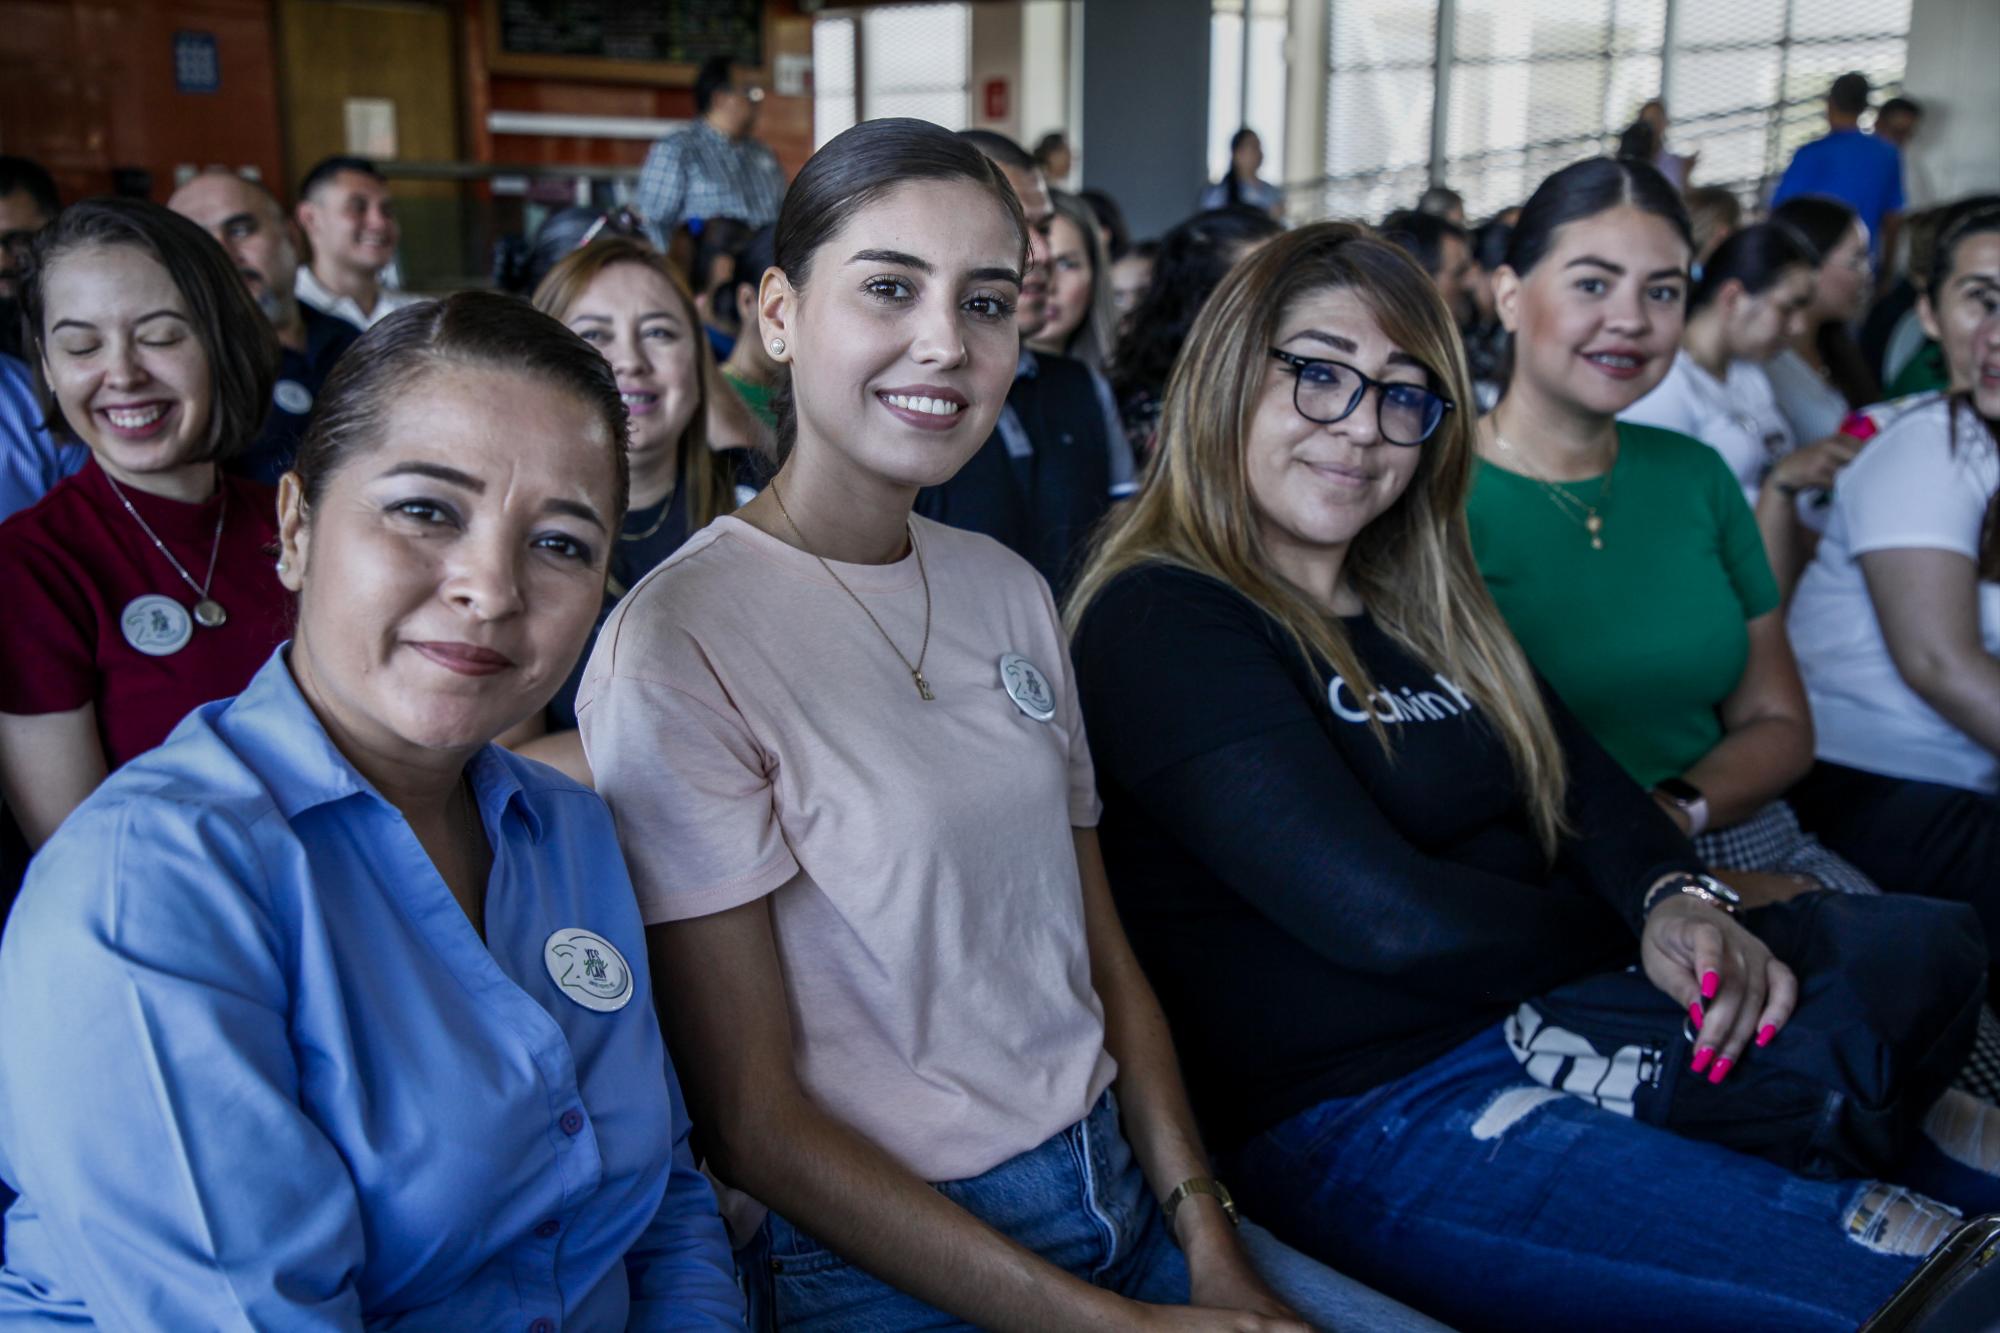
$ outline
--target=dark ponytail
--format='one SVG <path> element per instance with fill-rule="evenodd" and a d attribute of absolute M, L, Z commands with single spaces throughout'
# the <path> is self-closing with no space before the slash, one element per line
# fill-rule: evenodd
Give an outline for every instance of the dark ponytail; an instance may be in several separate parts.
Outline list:
<path fill-rule="evenodd" d="M 1762 223 L 1743 228 L 1727 236 L 1705 265 L 1689 296 L 1689 314 L 1710 306 L 1724 284 L 1735 280 L 1748 295 L 1760 295 L 1775 286 L 1788 270 L 1795 268 L 1813 269 L 1816 260 L 1794 232 L 1780 224 Z"/>

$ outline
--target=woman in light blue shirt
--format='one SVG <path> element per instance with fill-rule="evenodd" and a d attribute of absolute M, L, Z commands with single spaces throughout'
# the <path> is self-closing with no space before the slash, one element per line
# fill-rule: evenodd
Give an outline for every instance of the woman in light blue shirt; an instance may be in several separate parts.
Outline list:
<path fill-rule="evenodd" d="M 0 951 L 0 1174 L 23 1194 L 8 1216 L 0 1327 L 227 1328 L 569 1330 L 741 1327 L 741 1302 L 712 1192 L 690 1159 L 686 1116 L 655 1020 L 639 916 L 608 811 L 587 789 L 490 741 L 546 705 L 593 625 L 625 500 L 624 409 L 603 358 L 552 319 L 506 297 L 466 294 L 392 315 L 356 345 L 324 391 L 320 418 L 280 491 L 280 577 L 300 596 L 297 630 L 238 697 L 199 708 L 159 747 L 114 774 L 67 820 L 34 864 Z"/>

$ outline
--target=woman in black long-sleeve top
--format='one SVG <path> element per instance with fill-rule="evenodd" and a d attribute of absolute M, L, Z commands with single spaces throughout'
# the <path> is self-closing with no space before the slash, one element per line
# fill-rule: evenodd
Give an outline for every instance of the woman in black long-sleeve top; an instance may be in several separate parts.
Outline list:
<path fill-rule="evenodd" d="M 1851 1328 L 1897 1286 L 1954 1220 L 1929 1199 L 1872 1182 L 1808 1182 L 1764 1161 L 1671 1134 L 1528 1081 L 1502 1033 L 1516 1007 L 1567 981 L 1635 962 L 1700 1028 L 1694 1068 L 1718 1085 L 1752 1046 L 1783 1040 L 1796 980 L 1715 901 L 1688 842 L 1537 681 L 1477 577 L 1463 520 L 1474 438 L 1467 371 L 1446 311 L 1414 263 L 1358 227 L 1323 223 L 1287 234 L 1238 266 L 1202 312 L 1169 387 L 1158 462 L 1140 497 L 1101 540 L 1070 607 L 1079 682 L 1105 807 L 1102 842 L 1122 917 L 1171 1021 L 1199 1110 L 1250 1210 L 1296 1245 L 1449 1322 L 1469 1328 Z"/>

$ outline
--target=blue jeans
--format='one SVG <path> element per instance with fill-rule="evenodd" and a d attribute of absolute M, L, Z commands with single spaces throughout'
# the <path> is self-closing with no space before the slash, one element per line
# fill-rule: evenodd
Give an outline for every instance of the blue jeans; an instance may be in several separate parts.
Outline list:
<path fill-rule="evenodd" d="M 1309 1109 L 1252 1140 L 1224 1164 L 1239 1199 L 1300 1249 L 1455 1326 L 1470 1330 L 1554 1330 L 1695 1333 L 1699 1330 L 1854 1330 L 1920 1263 L 1919 1241 L 1955 1224 L 1947 1211 L 1921 1197 L 1896 1208 L 1901 1185 L 1976 1211 L 1988 1206 L 2000 1181 L 1959 1166 L 1926 1144 L 1896 1187 L 1867 1181 L 1810 1181 L 1765 1161 L 1649 1126 L 1529 1082 L 1495 1028 L 1400 1081 Z M 1918 1229 L 1905 1233 L 1887 1219 L 1914 1216 Z"/>
<path fill-rule="evenodd" d="M 1108 1093 L 1082 1122 L 976 1178 L 934 1185 L 944 1196 L 1068 1273 L 1138 1301 L 1163 1304 L 1187 1304 L 1190 1275 L 1120 1129 L 1115 1101 Z M 972 1327 L 873 1277 L 773 1213 L 739 1257 L 750 1299 L 753 1327 L 832 1333 L 959 1329 Z M 1391 1333 L 1445 1333 L 1440 1327 L 1286 1247 L 1247 1221 L 1240 1234 L 1254 1266 L 1279 1295 L 1317 1326 Z"/>

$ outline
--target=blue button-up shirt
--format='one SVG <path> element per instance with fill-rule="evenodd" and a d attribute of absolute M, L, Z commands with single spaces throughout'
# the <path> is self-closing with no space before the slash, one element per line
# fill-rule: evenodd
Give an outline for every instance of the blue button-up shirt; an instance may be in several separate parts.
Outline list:
<path fill-rule="evenodd" d="M 29 367 L 10 356 L 0 355 L 0 521 L 37 503 L 58 481 L 78 471 L 90 455 L 82 444 L 59 443 L 43 426 L 43 413 L 35 397 Z"/>
<path fill-rule="evenodd" d="M 158 748 L 115 772 L 67 821 L 34 862 L 0 950 L 0 1173 L 23 1194 L 8 1216 L 0 1329 L 86 1319 L 132 1329 L 646 1330 L 741 1327 L 741 1304 L 712 1192 L 689 1158 L 688 1123 L 652 1008 L 641 922 L 608 811 L 594 794 L 546 768 L 489 745 L 468 769 L 493 852 L 483 943 L 401 816 L 336 749 L 297 689 L 280 650 L 239 697 L 200 707 Z M 630 963 L 629 1000 L 608 1013 L 568 998 L 544 959 L 553 934 L 578 927 L 600 936 Z"/>

